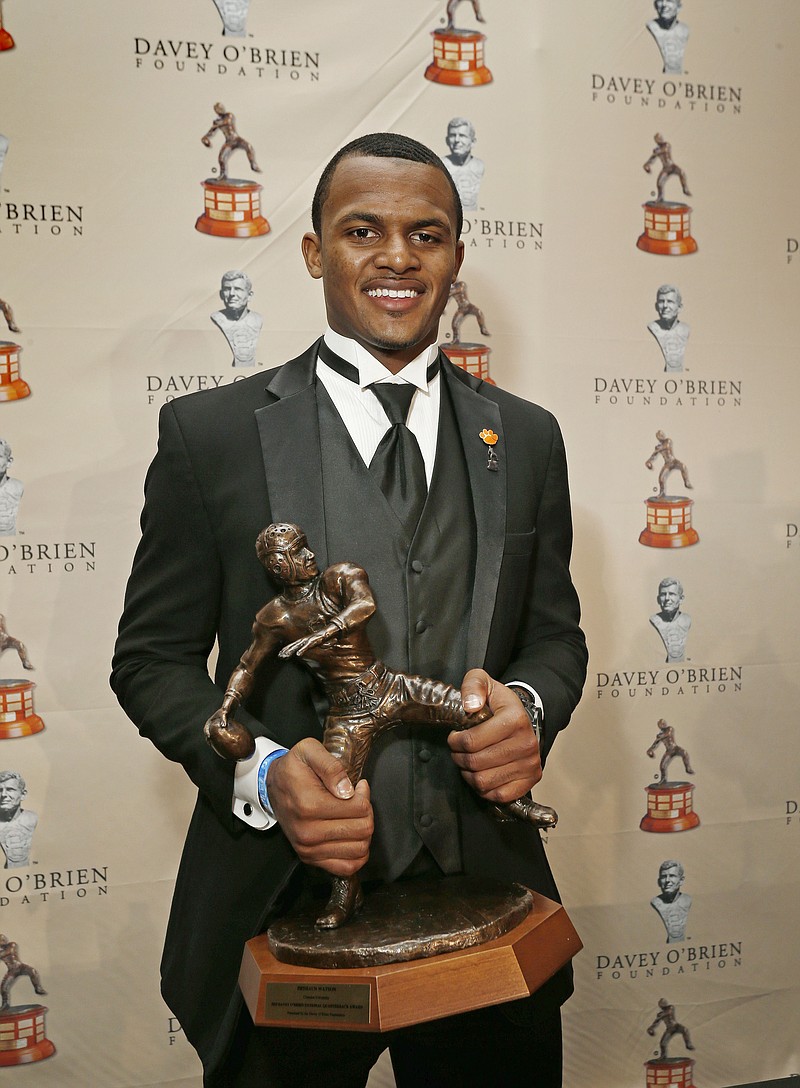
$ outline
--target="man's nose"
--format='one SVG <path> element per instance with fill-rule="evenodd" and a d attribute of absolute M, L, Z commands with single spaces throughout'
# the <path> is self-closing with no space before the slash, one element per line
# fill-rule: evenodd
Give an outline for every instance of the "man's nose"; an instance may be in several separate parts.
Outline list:
<path fill-rule="evenodd" d="M 384 244 L 376 254 L 376 265 L 390 267 L 393 271 L 398 272 L 406 269 L 419 267 L 419 258 L 409 239 L 403 233 L 387 234 Z"/>

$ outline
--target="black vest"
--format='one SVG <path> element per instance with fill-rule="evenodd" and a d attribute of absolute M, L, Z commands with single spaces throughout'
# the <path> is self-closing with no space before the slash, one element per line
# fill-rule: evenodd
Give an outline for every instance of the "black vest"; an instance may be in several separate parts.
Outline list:
<path fill-rule="evenodd" d="M 445 380 L 442 375 L 438 441 L 430 491 L 413 539 L 409 541 L 389 504 L 371 476 L 323 385 L 317 382 L 327 555 L 329 563 L 346 560 L 362 566 L 368 573 L 377 604 L 377 614 L 369 621 L 368 634 L 376 654 L 390 669 L 434 677 L 458 685 L 463 678 L 475 563 L 475 528 L 472 498 L 457 423 Z M 370 784 L 376 824 L 365 878 L 395 879 L 410 865 L 424 843 L 445 873 L 461 870 L 460 825 L 457 800 L 463 783 L 445 742 L 449 727 L 401 725 L 377 739 L 364 773 Z"/>

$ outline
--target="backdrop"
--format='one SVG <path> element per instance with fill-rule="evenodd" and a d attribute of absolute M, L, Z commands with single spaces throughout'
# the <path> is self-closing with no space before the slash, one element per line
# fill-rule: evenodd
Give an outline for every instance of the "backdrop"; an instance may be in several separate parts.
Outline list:
<path fill-rule="evenodd" d="M 467 202 L 462 299 L 450 303 L 440 330 L 446 346 L 460 304 L 462 357 L 502 386 L 553 409 L 562 424 L 569 454 L 576 534 L 574 565 L 591 653 L 587 692 L 570 728 L 558 741 L 537 796 L 561 813 L 548 850 L 565 902 L 586 946 L 576 961 L 577 992 L 565 1011 L 566 1088 L 640 1088 L 662 1032 L 647 1036 L 664 998 L 691 1035 L 697 1088 L 789 1075 L 798 1069 L 800 787 L 797 773 L 799 496 L 796 447 L 799 382 L 794 328 L 800 281 L 797 124 L 800 21 L 796 0 L 685 0 L 673 24 L 674 4 L 644 0 L 487 0 L 455 4 L 455 32 L 445 29 L 445 3 L 253 0 L 247 12 L 212 0 L 125 3 L 4 0 L 0 82 L 0 439 L 0 530 L 0 605 L 7 637 L 0 667 L 0 770 L 0 796 L 0 920 L 7 967 L 13 952 L 38 970 L 48 997 L 36 998 L 30 977 L 16 979 L 11 1004 L 47 1007 L 32 1029 L 0 1014 L 0 1066 L 32 1051 L 42 1060 L 8 1067 L 27 1087 L 199 1085 L 199 1064 L 158 994 L 158 961 L 174 875 L 193 796 L 185 776 L 144 743 L 116 706 L 106 679 L 160 407 L 169 397 L 234 380 L 292 357 L 320 333 L 324 316 L 320 286 L 306 275 L 299 248 L 318 171 L 342 143 L 369 130 L 399 130 L 428 144 L 449 161 Z M 220 309 L 220 278 L 231 269 L 251 278 L 250 308 L 264 318 L 252 366 L 232 365 L 233 350 L 209 316 Z M 232 151 L 225 188 L 216 158 L 227 136 L 215 121 L 253 146 L 262 174 L 251 169 L 244 146 Z M 669 1055 L 689 1057 L 684 1038 L 674 1037 Z"/>

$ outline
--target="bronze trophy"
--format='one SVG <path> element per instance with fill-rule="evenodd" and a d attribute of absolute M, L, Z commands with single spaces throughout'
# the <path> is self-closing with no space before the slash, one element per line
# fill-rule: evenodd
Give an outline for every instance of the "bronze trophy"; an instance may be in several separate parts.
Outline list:
<path fill-rule="evenodd" d="M 483 343 L 461 340 L 461 328 L 466 318 L 471 316 L 476 319 L 482 336 L 490 336 L 483 313 L 479 308 L 469 300 L 467 293 L 467 284 L 462 280 L 458 280 L 450 286 L 449 300 L 455 301 L 456 309 L 451 321 L 452 338 L 449 342 L 441 345 L 442 350 L 453 363 L 469 373 L 491 384 L 495 384 L 490 375 L 489 357 L 492 349 Z"/>
<path fill-rule="evenodd" d="M 691 233 L 691 207 L 685 203 L 669 201 L 664 198 L 664 191 L 667 180 L 674 175 L 680 182 L 684 195 L 691 196 L 685 172 L 673 161 L 671 144 L 659 133 L 654 135 L 655 145 L 649 159 L 642 165 L 645 172 L 649 174 L 654 163 L 659 162 L 661 167 L 656 184 L 656 199 L 644 203 L 644 231 L 637 240 L 637 248 L 649 253 L 660 255 L 687 255 L 697 251 L 698 245 Z"/>
<path fill-rule="evenodd" d="M 218 154 L 219 176 L 203 180 L 205 211 L 197 220 L 195 226 L 198 231 L 213 236 L 243 238 L 264 235 L 270 231 L 270 225 L 261 212 L 260 203 L 261 185 L 253 181 L 229 177 L 227 172 L 228 160 L 235 149 L 245 152 L 252 171 L 260 173 L 252 145 L 237 132 L 235 116 L 220 102 L 214 104 L 215 117 L 209 129 L 201 138 L 203 145 L 210 148 L 214 137 L 219 133 L 223 141 Z"/>
<path fill-rule="evenodd" d="M 365 899 L 358 877 L 334 877 L 330 899 L 321 915 L 316 910 L 281 919 L 246 946 L 239 983 L 256 1024 L 363 1030 L 386 1030 L 528 995 L 579 951 L 581 944 L 562 907 L 518 885 L 460 876 L 387 885 Z M 252 734 L 232 716 L 251 692 L 257 667 L 271 656 L 301 658 L 319 682 L 328 702 L 323 735 L 324 747 L 341 760 L 354 787 L 359 780 L 375 737 L 405 720 L 453 729 L 465 729 L 491 716 L 487 707 L 472 715 L 465 712 L 458 689 L 435 679 L 395 672 L 376 658 L 365 629 L 377 608 L 366 571 L 352 563 L 335 563 L 320 573 L 302 530 L 294 524 L 272 524 L 260 533 L 255 547 L 260 561 L 283 588 L 256 616 L 252 642 L 229 680 L 223 704 L 206 722 L 204 734 L 215 751 L 225 759 L 246 760 L 256 750 Z M 487 818 L 518 819 L 548 828 L 556 826 L 556 812 L 525 797 L 507 804 L 488 805 Z M 476 945 L 486 959 L 477 971 Z"/>
<path fill-rule="evenodd" d="M 639 542 L 646 546 L 660 548 L 677 548 L 691 546 L 699 541 L 699 535 L 692 525 L 692 514 L 693 500 L 685 495 L 670 495 L 665 492 L 669 476 L 675 472 L 679 472 L 686 490 L 692 489 L 686 465 L 675 456 L 672 441 L 661 429 L 656 434 L 656 446 L 645 462 L 646 468 L 652 471 L 657 458 L 661 457 L 663 462 L 658 475 L 658 487 L 656 496 L 645 500 L 647 523 L 639 536 Z"/>

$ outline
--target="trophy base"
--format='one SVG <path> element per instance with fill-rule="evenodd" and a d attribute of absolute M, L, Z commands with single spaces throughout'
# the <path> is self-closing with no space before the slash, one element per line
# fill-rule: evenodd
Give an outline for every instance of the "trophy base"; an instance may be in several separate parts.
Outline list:
<path fill-rule="evenodd" d="M 260 194 L 263 188 L 259 183 L 235 179 L 207 179 L 201 183 L 204 189 L 205 211 L 195 222 L 195 229 L 202 233 L 217 237 L 242 238 L 266 235 L 272 229 L 260 210 Z"/>
<path fill-rule="evenodd" d="M 658 255 L 686 255 L 696 252 L 698 248 L 697 242 L 691 235 L 691 207 L 682 203 L 650 201 L 644 204 L 644 231 L 637 241 L 637 248 L 646 252 Z"/>
<path fill-rule="evenodd" d="M 489 374 L 489 357 L 492 349 L 482 344 L 468 343 L 450 343 L 439 346 L 451 362 L 468 373 L 485 381 L 492 385 L 496 384 Z"/>
<path fill-rule="evenodd" d="M 255 1025 L 375 1032 L 387 1031 L 525 997 L 535 991 L 583 947 L 563 907 L 535 893 L 530 893 L 533 905 L 524 919 L 507 933 L 478 945 L 402 962 L 343 968 L 316 968 L 278 961 L 271 950 L 269 934 L 263 934 L 246 943 L 238 982 Z M 410 892 L 392 913 L 396 941 L 401 943 L 403 929 L 418 938 L 426 923 L 441 931 L 440 918 L 431 916 L 429 897 L 419 907 Z M 376 893 L 368 898 L 364 912 L 342 930 L 362 926 L 363 944 L 370 940 L 370 912 Z M 388 903 L 402 885 L 395 885 L 387 897 Z"/>
<path fill-rule="evenodd" d="M 651 785 L 646 788 L 648 811 L 639 824 L 640 829 L 647 832 L 662 833 L 680 832 L 690 830 L 700 825 L 700 818 L 693 808 L 693 799 L 694 785 L 687 782 L 674 782 Z"/>
<path fill-rule="evenodd" d="M 27 383 L 21 379 L 19 371 L 19 358 L 21 350 L 20 346 L 15 343 L 7 341 L 0 341 L 0 402 L 22 399 L 30 395 L 31 390 Z"/>
<path fill-rule="evenodd" d="M 693 1088 L 693 1070 L 695 1063 L 694 1059 L 684 1058 L 667 1058 L 665 1059 L 653 1059 L 645 1063 L 647 1088 Z"/>
<path fill-rule="evenodd" d="M 446 85 L 467 87 L 483 85 L 492 82 L 493 78 L 491 72 L 484 64 L 484 43 L 487 37 L 479 32 L 453 29 L 444 31 L 433 31 L 433 59 L 424 73 L 426 79 Z"/>
<path fill-rule="evenodd" d="M 639 535 L 639 542 L 646 546 L 658 548 L 677 548 L 690 546 L 699 542 L 699 535 L 691 524 L 691 510 L 694 503 L 692 499 L 681 497 L 648 498 L 645 502 L 647 514 L 647 526 Z"/>
<path fill-rule="evenodd" d="M 45 1035 L 45 1016 L 48 1007 L 36 1004 L 30 1005 L 12 1006 L 4 1012 L 0 1013 L 0 1067 L 21 1065 L 39 1061 L 52 1056 L 57 1051 L 54 1045 Z"/>
<path fill-rule="evenodd" d="M 4 51 L 12 49 L 15 47 L 15 42 L 10 33 L 0 26 L 0 51 Z"/>
<path fill-rule="evenodd" d="M 34 682 L 22 680 L 0 680 L 0 740 L 29 736 L 43 731 L 45 727 L 43 720 L 34 712 L 33 699 Z"/>

